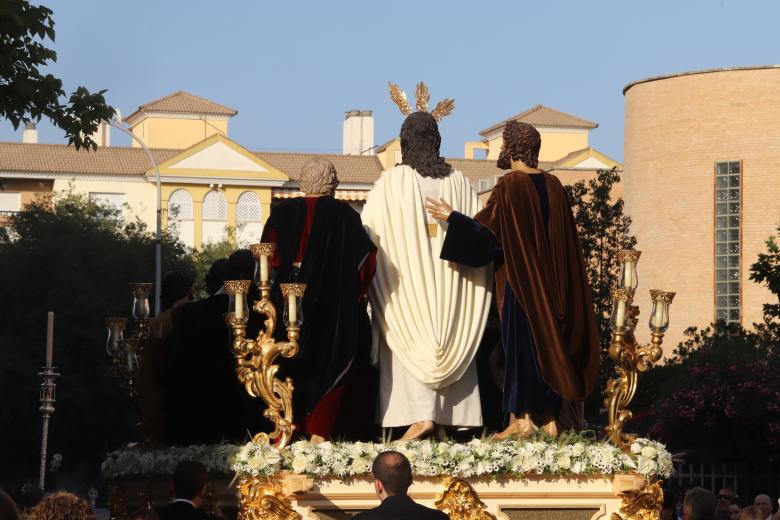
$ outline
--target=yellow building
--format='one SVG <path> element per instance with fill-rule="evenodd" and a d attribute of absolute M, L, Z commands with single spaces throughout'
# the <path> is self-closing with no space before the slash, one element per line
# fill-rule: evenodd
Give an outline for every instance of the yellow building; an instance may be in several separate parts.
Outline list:
<path fill-rule="evenodd" d="M 315 154 L 251 151 L 229 138 L 229 121 L 238 113 L 235 109 L 180 91 L 140 106 L 126 120 L 130 131 L 149 147 L 160 173 L 163 226 L 174 230 L 185 244 L 197 248 L 206 243 L 222 240 L 227 228 L 235 228 L 239 243 L 243 245 L 257 241 L 274 200 L 299 196 L 297 178 L 304 163 Z M 16 211 L 40 193 L 73 190 L 117 208 L 125 220 L 139 218 L 154 229 L 156 205 L 156 174 L 144 150 L 134 141 L 131 147 L 110 146 L 110 127 L 103 125 L 95 139 L 100 145 L 96 151 L 79 151 L 63 145 L 39 144 L 34 124 L 27 126 L 21 143 L 0 143 L 0 216 Z M 382 171 L 401 161 L 400 141 L 395 138 L 378 147 L 373 146 L 373 114 L 369 111 L 350 110 L 344 113 L 343 154 L 316 154 L 328 159 L 336 166 L 340 182 L 336 197 L 351 202 L 359 210 L 369 191 Z M 588 146 L 588 133 L 596 124 L 539 105 L 517 116 L 538 126 L 544 141 L 541 168 L 552 170 L 565 184 L 594 176 L 597 168 L 611 168 L 620 164 Z M 448 158 L 449 162 L 470 179 L 478 191 L 488 193 L 503 172 L 494 165 L 505 120 L 484 131 L 486 158 Z"/>

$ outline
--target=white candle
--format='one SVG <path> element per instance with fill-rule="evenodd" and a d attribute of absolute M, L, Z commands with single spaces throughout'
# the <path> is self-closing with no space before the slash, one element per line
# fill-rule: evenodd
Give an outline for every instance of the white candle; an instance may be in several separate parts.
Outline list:
<path fill-rule="evenodd" d="M 633 273 L 634 263 L 631 261 L 626 261 L 624 265 L 624 279 L 623 283 L 624 287 L 629 288 L 633 288 Z"/>
<path fill-rule="evenodd" d="M 46 366 L 51 368 L 53 359 L 53 336 L 54 314 L 51 310 L 50 312 L 49 310 L 47 318 L 47 332 L 46 355 Z"/>
<path fill-rule="evenodd" d="M 239 319 L 243 319 L 245 314 L 244 309 L 244 295 L 240 293 L 236 293 L 234 296 L 235 300 L 235 318 L 241 320 Z"/>
<path fill-rule="evenodd" d="M 615 324 L 617 327 L 621 327 L 625 325 L 626 317 L 626 302 L 622 300 L 618 300 L 617 305 L 617 311 L 615 320 Z"/>
<path fill-rule="evenodd" d="M 269 280 L 269 274 L 268 255 L 260 255 L 260 281 L 264 283 Z"/>
<path fill-rule="evenodd" d="M 653 318 L 653 325 L 658 328 L 664 328 L 664 304 L 659 301 L 656 305 L 656 309 Z"/>
<path fill-rule="evenodd" d="M 297 318 L 297 314 L 296 297 L 292 294 L 288 294 L 288 321 L 290 326 L 295 325 Z"/>

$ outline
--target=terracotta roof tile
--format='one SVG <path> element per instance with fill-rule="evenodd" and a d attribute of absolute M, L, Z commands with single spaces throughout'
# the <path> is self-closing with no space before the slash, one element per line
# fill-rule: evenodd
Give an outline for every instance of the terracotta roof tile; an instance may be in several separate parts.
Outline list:
<path fill-rule="evenodd" d="M 516 120 L 530 124 L 536 127 L 571 128 L 586 129 L 596 128 L 598 124 L 551 108 L 544 105 L 538 104 L 538 105 L 498 123 L 480 132 L 480 135 L 485 136 L 503 128 L 509 120 Z"/>
<path fill-rule="evenodd" d="M 376 156 L 368 156 L 324 154 L 290 153 L 268 152 L 254 152 L 256 156 L 283 172 L 293 180 L 297 181 L 304 163 L 312 157 L 322 157 L 332 162 L 337 170 L 339 181 L 343 184 L 373 184 L 379 177 L 382 171 L 381 164 Z"/>
<path fill-rule="evenodd" d="M 182 91 L 177 92 L 139 106 L 138 110 L 126 118 L 129 120 L 144 112 L 206 115 L 233 116 L 237 114 L 237 110 L 225 106 L 198 96 Z"/>
<path fill-rule="evenodd" d="M 150 169 L 149 159 L 142 148 L 118 147 L 99 147 L 96 151 L 77 150 L 72 146 L 53 144 L 5 143 L 0 142 L 0 171 L 13 172 L 31 172 L 69 174 L 96 175 L 140 176 Z M 178 154 L 182 150 L 164 149 L 152 149 L 152 153 L 158 164 Z"/>

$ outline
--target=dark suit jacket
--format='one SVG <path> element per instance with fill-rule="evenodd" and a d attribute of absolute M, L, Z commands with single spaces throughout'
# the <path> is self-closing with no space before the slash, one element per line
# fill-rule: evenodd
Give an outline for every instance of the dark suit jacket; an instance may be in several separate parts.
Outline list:
<path fill-rule="evenodd" d="M 218 517 L 206 513 L 194 507 L 186 502 L 175 502 L 159 510 L 158 513 L 161 520 L 216 520 Z"/>
<path fill-rule="evenodd" d="M 411 498 L 406 495 L 388 496 L 379 506 L 373 509 L 362 512 L 355 516 L 353 520 L 449 520 L 448 515 L 440 511 L 423 506 L 414 502 Z"/>

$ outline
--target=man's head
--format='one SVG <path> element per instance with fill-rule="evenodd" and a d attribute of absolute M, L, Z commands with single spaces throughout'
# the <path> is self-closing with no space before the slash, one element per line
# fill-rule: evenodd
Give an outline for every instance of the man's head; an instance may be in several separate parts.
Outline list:
<path fill-rule="evenodd" d="M 441 138 L 436 120 L 429 112 L 414 112 L 405 119 L 402 125 L 400 133 L 400 141 L 402 157 L 402 164 L 407 165 L 414 169 L 423 177 L 438 178 L 447 177 L 452 172 L 452 168 L 440 155 Z"/>
<path fill-rule="evenodd" d="M 238 249 L 231 254 L 228 259 L 229 265 L 229 280 L 252 280 L 254 276 L 255 262 L 253 255 L 248 249 Z"/>
<path fill-rule="evenodd" d="M 374 460 L 372 466 L 372 471 L 375 481 L 375 491 L 382 501 L 386 496 L 405 495 L 412 482 L 412 476 L 411 465 L 408 459 L 401 453 L 394 451 L 388 451 L 379 454 Z"/>
<path fill-rule="evenodd" d="M 205 283 L 206 291 L 209 295 L 213 295 L 218 292 L 228 278 L 230 271 L 230 264 L 227 258 L 220 258 L 213 262 L 205 276 Z"/>
<path fill-rule="evenodd" d="M 754 502 L 754 506 L 758 507 L 761 511 L 764 517 L 765 518 L 770 516 L 772 512 L 772 504 L 771 499 L 768 495 L 760 494 L 755 497 Z"/>
<path fill-rule="evenodd" d="M 538 165 L 538 157 L 541 145 L 541 137 L 538 131 L 530 124 L 512 120 L 507 123 L 503 132 L 503 147 L 499 155 L 497 163 L 498 168 L 504 170 L 511 168 L 511 160 L 519 161 L 531 168 L 536 168 Z"/>
<path fill-rule="evenodd" d="M 700 487 L 694 487 L 688 491 L 685 497 L 683 505 L 684 520 L 714 520 L 717 507 L 717 500 L 712 492 Z"/>
<path fill-rule="evenodd" d="M 182 302 L 186 302 L 194 297 L 194 281 L 191 276 L 181 271 L 175 270 L 166 272 L 161 281 L 161 292 L 160 296 L 162 309 L 168 309 Z"/>
<path fill-rule="evenodd" d="M 724 487 L 717 493 L 718 505 L 718 509 L 727 509 L 735 495 L 734 491 L 730 488 Z"/>
<path fill-rule="evenodd" d="M 332 196 L 336 189 L 339 183 L 335 166 L 329 161 L 323 158 L 313 158 L 306 162 L 302 168 L 299 183 L 301 190 L 307 195 L 317 195 Z"/>
<path fill-rule="evenodd" d="M 173 481 L 174 495 L 178 498 L 191 501 L 198 507 L 208 482 L 208 474 L 205 468 L 201 463 L 194 461 L 185 461 L 178 464 L 174 470 Z"/>

